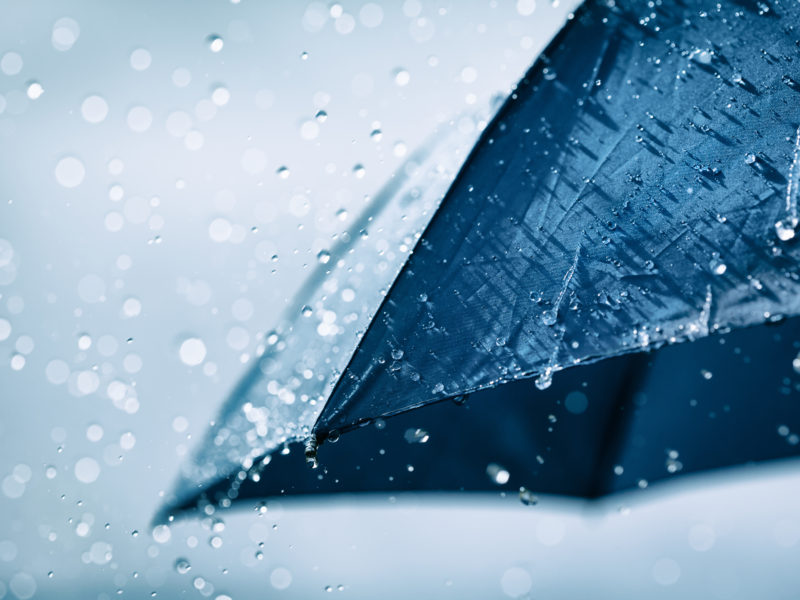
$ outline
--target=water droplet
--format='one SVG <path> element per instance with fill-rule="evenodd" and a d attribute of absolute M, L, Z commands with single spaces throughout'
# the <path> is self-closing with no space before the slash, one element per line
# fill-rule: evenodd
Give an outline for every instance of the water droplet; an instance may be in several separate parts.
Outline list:
<path fill-rule="evenodd" d="M 533 506 L 538 504 L 539 498 L 529 490 L 524 487 L 519 487 L 519 498 L 522 503 L 527 506 Z"/>
<path fill-rule="evenodd" d="M 518 13 L 522 16 L 529 16 L 534 13 L 536 6 L 536 0 L 517 0 L 516 7 Z"/>
<path fill-rule="evenodd" d="M 135 133 L 142 133 L 148 130 L 152 124 L 153 118 L 151 111 L 147 107 L 141 106 L 135 106 L 128 111 L 127 116 L 127 122 L 129 129 Z"/>
<path fill-rule="evenodd" d="M 100 467 L 97 461 L 90 457 L 84 457 L 77 461 L 74 467 L 74 473 L 77 480 L 83 483 L 93 483 L 99 477 L 100 471 Z"/>
<path fill-rule="evenodd" d="M 223 49 L 224 43 L 223 39 L 218 35 L 209 35 L 206 40 L 209 48 L 211 52 L 218 53 Z"/>
<path fill-rule="evenodd" d="M 727 270 L 727 265 L 718 258 L 716 257 L 710 261 L 709 266 L 712 272 L 716 275 L 723 275 Z"/>
<path fill-rule="evenodd" d="M 498 485 L 504 485 L 510 480 L 510 473 L 500 465 L 496 463 L 490 463 L 486 469 L 486 473 L 493 482 Z"/>
<path fill-rule="evenodd" d="M 713 52 L 703 49 L 696 49 L 691 53 L 690 58 L 701 64 L 707 65 L 711 64 L 713 56 Z"/>
<path fill-rule="evenodd" d="M 137 71 L 144 71 L 150 67 L 152 60 L 150 52 L 143 48 L 138 48 L 133 51 L 130 56 L 130 64 L 133 69 Z"/>
<path fill-rule="evenodd" d="M 183 575 L 188 573 L 191 569 L 191 565 L 189 561 L 185 558 L 177 558 L 174 564 L 175 571 L 179 574 Z"/>
<path fill-rule="evenodd" d="M 544 372 L 539 375 L 534 381 L 536 388 L 540 390 L 544 390 L 548 388 L 552 385 L 552 370 L 548 367 Z"/>
<path fill-rule="evenodd" d="M 323 110 L 319 110 L 315 115 L 315 119 L 320 123 L 324 123 L 326 121 L 328 116 L 327 112 Z"/>
<path fill-rule="evenodd" d="M 417 428 L 410 428 L 405 431 L 404 436 L 405 441 L 410 444 L 422 444 L 426 443 L 430 438 L 429 433 L 423 429 Z"/>
<path fill-rule="evenodd" d="M 326 264 L 330 261 L 331 257 L 330 252 L 327 250 L 321 250 L 317 255 L 317 260 L 322 264 Z"/>
<path fill-rule="evenodd" d="M 152 536 L 155 541 L 160 544 L 165 544 L 170 540 L 171 536 L 171 532 L 169 526 L 165 524 L 161 524 L 154 527 L 152 531 Z"/>
<path fill-rule="evenodd" d="M 70 188 L 76 187 L 83 182 L 85 175 L 85 169 L 83 164 L 79 159 L 69 156 L 59 160 L 54 171 L 56 179 L 63 187 Z"/>
<path fill-rule="evenodd" d="M 179 351 L 180 360 L 188 366 L 196 366 L 202 363 L 205 359 L 207 353 L 205 343 L 200 339 L 195 337 L 191 337 L 184 340 L 181 345 Z"/>
<path fill-rule="evenodd" d="M 18 74 L 22 69 L 24 63 L 21 55 L 15 52 L 7 52 L 0 59 L 0 69 L 5 75 L 12 76 Z"/>
<path fill-rule="evenodd" d="M 397 86 L 402 87 L 406 86 L 410 81 L 410 74 L 407 70 L 402 68 L 397 68 L 393 73 L 394 81 Z"/>
<path fill-rule="evenodd" d="M 379 129 L 373 129 L 370 133 L 370 137 L 373 141 L 378 142 L 382 139 L 383 135 L 382 131 Z"/>
<path fill-rule="evenodd" d="M 788 217 L 784 220 L 780 220 L 775 223 L 775 227 L 776 233 L 779 239 L 784 242 L 792 240 L 796 235 L 798 224 L 798 218 Z"/>
<path fill-rule="evenodd" d="M 553 326 L 557 321 L 557 311 L 553 310 L 547 310 L 542 313 L 541 318 L 543 324 L 547 326 Z"/>
<path fill-rule="evenodd" d="M 289 168 L 285 166 L 282 166 L 278 168 L 276 172 L 278 176 L 282 179 L 286 179 L 290 176 L 290 172 Z"/>
<path fill-rule="evenodd" d="M 211 96 L 211 101 L 217 106 L 224 106 L 229 102 L 231 97 L 230 92 L 226 87 L 222 86 L 218 86 L 213 89 Z"/>
<path fill-rule="evenodd" d="M 98 95 L 91 95 L 84 99 L 81 105 L 81 113 L 83 118 L 88 122 L 94 124 L 102 122 L 107 116 L 109 109 L 108 105 L 104 98 Z"/>
<path fill-rule="evenodd" d="M 71 18 L 65 17 L 57 20 L 53 25 L 51 36 L 51 43 L 56 50 L 63 52 L 68 51 L 76 42 L 80 34 L 80 28 L 77 22 Z"/>
<path fill-rule="evenodd" d="M 44 93 L 44 89 L 41 83 L 36 81 L 32 81 L 27 84 L 26 94 L 30 99 L 35 100 L 41 97 Z"/>
<path fill-rule="evenodd" d="M 355 177 L 360 178 L 359 179 L 364 177 L 366 173 L 364 166 L 360 164 L 356 164 L 353 168 L 353 172 L 355 176 Z"/>
<path fill-rule="evenodd" d="M 318 465 L 317 455 L 318 443 L 316 436 L 311 435 L 313 436 L 306 440 L 304 448 L 304 453 L 306 461 L 312 468 L 316 469 Z"/>

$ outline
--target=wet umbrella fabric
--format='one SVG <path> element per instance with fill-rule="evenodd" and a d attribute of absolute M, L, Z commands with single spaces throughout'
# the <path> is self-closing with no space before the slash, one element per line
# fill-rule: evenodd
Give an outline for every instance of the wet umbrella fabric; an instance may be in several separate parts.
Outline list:
<path fill-rule="evenodd" d="M 387 485 L 385 473 L 334 476 L 331 469 L 299 474 L 279 466 L 299 459 L 277 455 L 259 479 L 261 487 L 245 492 L 238 477 L 226 495 L 371 489 L 484 489 L 493 485 L 490 477 L 465 475 L 492 457 L 508 471 L 529 474 L 525 485 L 539 491 L 594 496 L 671 474 L 796 454 L 798 421 L 791 367 L 796 321 L 780 326 L 780 343 L 765 326 L 734 333 L 742 356 L 768 360 L 759 367 L 738 364 L 716 337 L 640 356 L 619 356 L 800 314 L 795 241 L 800 75 L 797 71 L 800 5 L 744 1 L 719 5 L 707 2 L 664 3 L 651 8 L 639 3 L 586 3 L 530 70 L 482 136 L 377 313 L 314 424 L 314 434 L 322 442 L 373 420 L 470 393 L 466 411 L 443 405 L 394 419 L 401 425 L 429 420 L 446 424 L 445 433 L 407 451 L 425 448 L 418 462 L 448 460 L 449 480 L 415 467 Z M 567 392 L 583 393 L 587 408 L 573 425 L 552 424 L 545 406 L 569 409 Z M 368 427 L 343 436 L 338 445 L 320 453 L 325 464 L 360 436 L 381 435 Z M 698 373 L 717 360 L 722 370 L 697 382 Z M 707 443 L 722 436 L 738 438 L 740 445 Z M 554 376 L 557 370 L 619 357 Z M 463 414 L 478 414 L 471 435 Z M 183 488 L 184 499 L 209 486 Z M 563 441 L 545 441 L 559 430 Z"/>
<path fill-rule="evenodd" d="M 238 499 L 271 497 L 290 494 L 326 494 L 342 492 L 397 492 L 411 490 L 463 491 L 518 490 L 593 498 L 716 467 L 800 455 L 800 380 L 791 365 L 800 341 L 800 318 L 785 323 L 742 329 L 725 336 L 710 336 L 692 343 L 665 347 L 657 352 L 625 355 L 560 373 L 547 390 L 538 390 L 529 378 L 453 402 L 444 402 L 352 430 L 319 450 L 321 466 L 316 470 L 306 466 L 302 443 L 287 454 L 275 453 L 268 464 L 233 486 L 225 481 L 206 492 L 210 499 L 228 498 L 232 490 Z"/>

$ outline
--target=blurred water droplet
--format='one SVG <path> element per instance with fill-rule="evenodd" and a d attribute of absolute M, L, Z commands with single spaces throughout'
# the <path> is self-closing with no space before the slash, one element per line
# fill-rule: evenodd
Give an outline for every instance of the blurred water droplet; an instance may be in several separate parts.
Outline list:
<path fill-rule="evenodd" d="M 529 490 L 524 487 L 519 487 L 519 498 L 522 503 L 527 506 L 533 506 L 539 503 L 538 497 Z"/>
<path fill-rule="evenodd" d="M 88 122 L 94 124 L 102 122 L 107 116 L 109 108 L 104 98 L 98 95 L 91 95 L 84 99 L 81 105 L 81 113 L 83 118 Z"/>
<path fill-rule="evenodd" d="M 223 106 L 227 104 L 230 100 L 231 95 L 229 90 L 223 86 L 218 86 L 213 89 L 211 96 L 212 103 L 218 106 Z"/>
<path fill-rule="evenodd" d="M 152 531 L 152 536 L 155 541 L 160 544 L 165 544 L 170 540 L 171 536 L 171 532 L 169 526 L 165 524 L 161 524 L 154 527 Z"/>
<path fill-rule="evenodd" d="M 406 86 L 410 81 L 410 74 L 407 70 L 402 68 L 397 68 L 393 73 L 394 81 L 397 86 L 402 87 Z"/>
<path fill-rule="evenodd" d="M 423 429 L 417 428 L 410 428 L 405 431 L 404 436 L 405 441 L 410 444 L 422 444 L 426 443 L 430 438 L 429 433 Z"/>
<path fill-rule="evenodd" d="M 79 37 L 80 33 L 80 27 L 76 21 L 67 17 L 57 19 L 53 25 L 51 36 L 51 44 L 57 50 L 63 52 L 68 51 L 75 44 Z"/>
<path fill-rule="evenodd" d="M 278 168 L 276 172 L 278 176 L 282 179 L 286 179 L 290 176 L 290 172 L 289 168 L 285 166 L 282 166 Z"/>
<path fill-rule="evenodd" d="M 510 473 L 500 465 L 496 463 L 490 463 L 486 469 L 486 473 L 493 482 L 498 485 L 504 485 L 510 480 Z"/>
<path fill-rule="evenodd" d="M 366 172 L 364 166 L 360 164 L 356 164 L 353 168 L 353 172 L 356 177 L 360 179 L 364 177 Z"/>
<path fill-rule="evenodd" d="M 55 168 L 55 176 L 58 183 L 67 188 L 75 188 L 83 182 L 85 175 L 85 168 L 82 162 L 78 159 L 71 156 L 60 159 Z"/>
<path fill-rule="evenodd" d="M 191 337 L 184 340 L 181 344 L 179 351 L 180 360 L 188 366 L 196 366 L 200 364 L 205 360 L 206 354 L 206 347 L 204 343 L 200 338 Z"/>
<path fill-rule="evenodd" d="M 150 67 L 152 60 L 150 52 L 143 48 L 137 48 L 130 54 L 130 64 L 133 69 L 137 71 L 145 71 Z"/>

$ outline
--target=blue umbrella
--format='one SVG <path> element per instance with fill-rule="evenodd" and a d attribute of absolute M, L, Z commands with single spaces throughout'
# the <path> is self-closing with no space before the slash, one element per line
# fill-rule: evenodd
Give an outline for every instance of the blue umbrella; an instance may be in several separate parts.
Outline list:
<path fill-rule="evenodd" d="M 281 335 L 229 401 L 171 505 L 188 505 L 203 491 L 208 500 L 226 503 L 239 496 L 360 490 L 481 489 L 513 485 L 536 491 L 593 497 L 677 474 L 799 454 L 800 410 L 792 361 L 800 311 L 796 240 L 800 142 L 799 4 L 744 0 L 723 4 L 695 0 L 674 3 L 590 2 L 582 6 L 522 80 L 484 132 L 343 369 L 322 394 L 300 398 L 311 407 L 298 422 L 281 423 L 278 398 L 289 393 L 274 380 L 275 371 L 290 369 Z M 323 469 L 301 470 L 302 455 L 289 446 L 303 443 L 307 460 L 316 464 L 318 442 L 342 440 L 319 454 Z M 407 411 L 455 398 L 422 412 Z"/>

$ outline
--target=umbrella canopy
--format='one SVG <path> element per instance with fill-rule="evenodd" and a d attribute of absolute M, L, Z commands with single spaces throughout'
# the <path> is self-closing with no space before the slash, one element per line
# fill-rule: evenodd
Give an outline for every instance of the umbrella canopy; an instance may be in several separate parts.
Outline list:
<path fill-rule="evenodd" d="M 526 473 L 534 490 L 593 496 L 668 474 L 788 455 L 796 452 L 797 409 L 785 401 L 783 388 L 794 394 L 790 378 L 795 322 L 788 322 L 777 342 L 766 327 L 736 333 L 735 342 L 720 349 L 714 339 L 639 357 L 623 355 L 800 314 L 796 243 L 800 100 L 797 3 L 688 1 L 683 3 L 589 2 L 580 9 L 526 75 L 483 134 L 375 315 L 341 376 L 334 375 L 332 393 L 306 398 L 305 422 L 281 423 L 274 400 L 259 400 L 252 394 L 235 393 L 211 435 L 216 452 L 202 454 L 177 494 L 179 504 L 228 475 L 214 457 L 238 458 L 243 470 L 232 481 L 241 482 L 267 447 L 251 440 L 266 436 L 289 443 L 310 431 L 321 442 L 368 422 L 469 393 L 471 409 L 447 412 L 445 435 L 432 435 L 418 461 L 441 461 L 452 450 L 452 478 L 441 477 L 448 469 L 405 469 L 400 488 L 476 489 L 511 480 L 504 473 Z M 275 458 L 275 478 L 258 493 L 346 489 L 331 472 L 280 477 L 277 463 L 298 458 Z M 463 457 L 485 463 L 489 437 L 506 445 L 485 476 L 462 478 L 454 465 Z M 296 373 L 296 366 L 271 356 L 254 376 L 258 381 L 280 370 Z M 554 404 L 584 415 L 561 429 L 550 421 Z M 387 473 L 378 471 L 373 478 L 349 477 L 356 489 L 385 489 Z M 765 362 L 760 369 L 741 369 L 729 348 Z M 617 359 L 554 377 L 563 368 L 613 357 Z M 735 436 L 741 445 L 705 443 L 711 436 Z M 368 428 L 352 435 L 352 452 L 358 454 L 356 436 L 381 435 Z M 270 394 L 279 398 L 284 389 L 274 378 Z M 346 453 L 345 435 L 335 451 Z M 225 497 L 239 495 L 238 483 Z"/>

